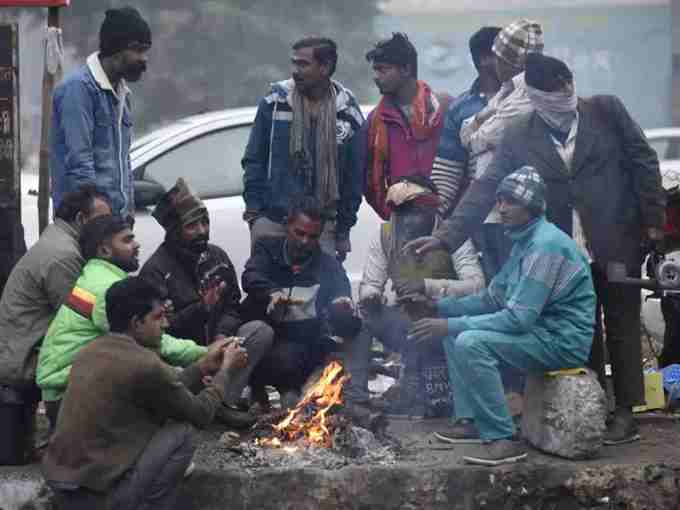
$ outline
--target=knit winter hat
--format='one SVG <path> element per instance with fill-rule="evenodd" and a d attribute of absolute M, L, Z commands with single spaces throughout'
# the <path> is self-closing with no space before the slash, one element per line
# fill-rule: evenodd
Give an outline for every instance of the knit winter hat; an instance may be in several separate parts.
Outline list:
<path fill-rule="evenodd" d="M 523 166 L 511 174 L 504 178 L 498 188 L 496 195 L 509 197 L 517 201 L 525 206 L 533 213 L 537 215 L 543 214 L 546 209 L 546 203 L 545 199 L 546 191 L 546 187 L 542 178 L 534 168 L 530 166 Z"/>
<path fill-rule="evenodd" d="M 137 10 L 131 7 L 125 7 L 116 9 L 110 9 L 106 11 L 105 18 L 100 29 L 100 53 L 102 57 L 107 57 L 129 48 L 132 43 L 137 43 L 150 46 L 152 45 L 150 27 Z"/>
<path fill-rule="evenodd" d="M 496 38 L 493 45 L 492 50 L 497 57 L 516 67 L 524 68 L 527 54 L 530 53 L 542 53 L 544 47 L 542 27 L 538 22 L 525 19 L 520 19 L 503 28 Z"/>
<path fill-rule="evenodd" d="M 398 208 L 406 204 L 412 204 L 424 207 L 430 207 L 435 208 L 439 206 L 439 200 L 436 187 L 429 178 L 421 176 L 406 176 L 388 188 L 386 199 L 386 204 L 394 209 Z"/>
<path fill-rule="evenodd" d="M 159 201 L 154 210 L 152 215 L 168 233 L 177 227 L 182 227 L 199 219 L 203 216 L 208 214 L 207 209 L 201 200 L 193 194 L 184 180 L 179 177 L 175 186 L 168 191 Z"/>

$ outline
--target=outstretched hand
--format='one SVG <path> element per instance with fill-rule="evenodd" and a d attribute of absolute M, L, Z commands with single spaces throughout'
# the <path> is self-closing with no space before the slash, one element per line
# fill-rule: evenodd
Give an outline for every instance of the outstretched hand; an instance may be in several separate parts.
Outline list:
<path fill-rule="evenodd" d="M 401 252 L 407 253 L 411 252 L 418 256 L 422 256 L 437 249 L 441 249 L 446 247 L 443 241 L 433 236 L 423 236 L 415 239 L 405 244 Z"/>
<path fill-rule="evenodd" d="M 442 338 L 448 335 L 448 323 L 447 319 L 431 318 L 417 320 L 409 331 L 408 339 L 418 344 L 427 344 Z"/>
<path fill-rule="evenodd" d="M 227 284 L 223 281 L 200 291 L 200 295 L 203 305 L 209 310 L 216 304 L 218 303 Z"/>

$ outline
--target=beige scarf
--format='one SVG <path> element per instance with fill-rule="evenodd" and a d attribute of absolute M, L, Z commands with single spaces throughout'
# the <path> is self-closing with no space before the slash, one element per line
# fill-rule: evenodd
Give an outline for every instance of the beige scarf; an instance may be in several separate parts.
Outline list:
<path fill-rule="evenodd" d="M 305 109 L 303 96 L 293 87 L 291 91 L 291 103 L 293 115 L 290 137 L 290 153 L 293 175 L 302 178 L 304 183 L 304 193 L 313 194 L 318 198 L 323 209 L 330 209 L 335 210 L 339 196 L 338 187 L 337 160 L 338 156 L 336 126 L 336 88 L 331 84 L 329 94 L 322 100 L 318 114 L 315 140 L 308 140 L 312 120 L 310 112 Z M 315 165 L 310 161 L 311 155 L 315 152 L 316 156 Z M 310 151 L 311 144 L 315 144 L 316 151 Z M 312 175 L 315 167 L 318 174 Z"/>

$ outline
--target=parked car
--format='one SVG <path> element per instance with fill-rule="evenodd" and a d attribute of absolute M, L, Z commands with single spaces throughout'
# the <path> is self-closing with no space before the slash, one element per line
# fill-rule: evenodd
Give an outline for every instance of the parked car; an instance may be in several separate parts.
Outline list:
<path fill-rule="evenodd" d="M 137 206 L 135 232 L 141 243 L 141 260 L 146 260 L 163 240 L 164 232 L 150 214 L 153 206 L 166 191 L 174 185 L 178 177 L 184 177 L 194 192 L 202 198 L 210 212 L 211 224 L 211 241 L 226 250 L 240 274 L 250 253 L 250 237 L 248 227 L 241 217 L 245 207 L 242 197 L 243 187 L 243 173 L 241 161 L 256 112 L 256 108 L 238 108 L 218 111 L 187 117 L 147 134 L 133 143 L 130 155 L 134 177 L 135 200 Z M 380 219 L 366 203 L 360 207 L 357 224 L 351 231 L 352 250 L 344 264 L 356 290 L 367 255 L 369 239 L 376 234 Z M 37 176 L 28 174 L 23 179 L 23 215 L 27 244 L 32 244 L 37 238 L 37 199 L 27 194 L 29 189 L 37 190 Z"/>

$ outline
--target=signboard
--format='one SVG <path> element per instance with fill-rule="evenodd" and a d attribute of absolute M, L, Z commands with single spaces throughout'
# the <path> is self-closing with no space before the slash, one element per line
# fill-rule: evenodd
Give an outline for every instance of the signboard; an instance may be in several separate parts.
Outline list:
<path fill-rule="evenodd" d="M 12 268 L 18 259 L 26 251 L 21 223 L 19 134 L 18 111 L 18 28 L 16 24 L 0 24 L 0 31 L 0 291 L 1 291 Z"/>
<path fill-rule="evenodd" d="M 69 6 L 70 0 L 0 0 L 0 7 L 64 7 Z"/>
<path fill-rule="evenodd" d="M 16 75 L 17 69 L 15 59 L 15 53 L 16 29 L 14 25 L 0 25 L 0 207 L 18 207 L 19 186 L 18 177 L 18 155 L 16 115 Z"/>

